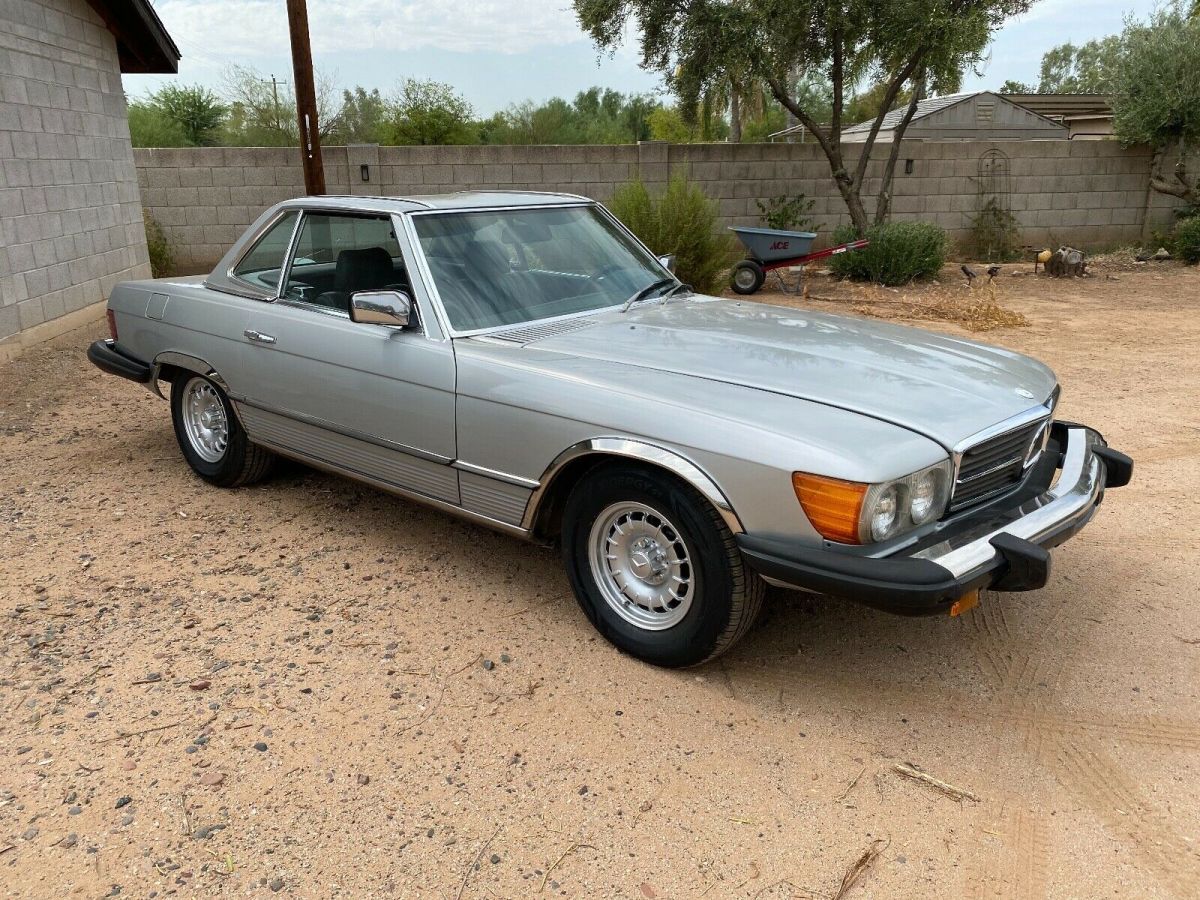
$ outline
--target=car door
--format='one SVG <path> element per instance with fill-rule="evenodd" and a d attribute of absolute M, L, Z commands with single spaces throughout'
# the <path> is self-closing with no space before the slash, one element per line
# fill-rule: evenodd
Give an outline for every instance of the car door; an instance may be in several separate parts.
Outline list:
<path fill-rule="evenodd" d="M 307 209 L 303 215 L 275 302 L 257 304 L 247 317 L 244 350 L 244 423 L 253 439 L 323 464 L 450 503 L 459 503 L 457 471 L 449 466 L 455 456 L 455 367 L 452 343 L 428 333 L 420 316 L 409 328 L 357 323 L 349 319 L 349 296 L 357 290 L 394 289 L 411 292 L 405 263 L 390 217 Z"/>

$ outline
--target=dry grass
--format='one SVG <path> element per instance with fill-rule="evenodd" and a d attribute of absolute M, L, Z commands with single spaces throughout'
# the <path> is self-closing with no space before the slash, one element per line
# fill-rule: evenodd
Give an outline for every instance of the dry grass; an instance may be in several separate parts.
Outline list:
<path fill-rule="evenodd" d="M 872 285 L 841 285 L 850 288 L 851 297 L 806 296 L 816 300 L 851 303 L 853 312 L 873 318 L 891 320 L 943 321 L 958 324 L 974 333 L 1004 328 L 1029 326 L 1030 322 L 1022 313 L 1006 308 L 997 301 L 995 284 L 984 285 L 969 291 L 960 285 L 947 285 L 940 283 L 927 283 L 919 293 L 907 293 L 900 289 L 887 289 Z"/>

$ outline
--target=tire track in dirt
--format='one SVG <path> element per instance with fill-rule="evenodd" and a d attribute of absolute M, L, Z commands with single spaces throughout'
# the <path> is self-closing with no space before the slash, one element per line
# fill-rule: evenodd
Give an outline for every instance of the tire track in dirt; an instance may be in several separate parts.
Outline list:
<path fill-rule="evenodd" d="M 1010 798 L 993 828 L 983 832 L 1000 839 L 984 848 L 983 861 L 976 871 L 968 870 L 965 894 L 975 900 L 1002 898 L 1006 900 L 1044 900 L 1048 895 L 1048 857 L 1045 827 L 1038 815 L 1025 807 L 1023 798 Z"/>
<path fill-rule="evenodd" d="M 1100 738 L 1168 750 L 1200 751 L 1200 726 L 1156 718 L 1130 721 L 1064 711 L 1055 703 L 1070 657 L 1061 626 L 1069 611 L 1067 604 L 1057 604 L 1029 639 L 1023 639 L 1010 625 L 1003 601 L 988 595 L 972 615 L 971 624 L 976 640 L 976 662 L 983 676 L 997 687 L 991 703 L 955 705 L 963 717 L 993 725 L 1006 723 L 1019 738 L 1019 745 L 1032 759 L 1041 761 L 1065 789 L 1083 803 L 1107 830 L 1129 846 L 1162 883 L 1176 893 L 1200 884 L 1200 866 L 1192 849 L 1167 818 L 1151 811 L 1138 795 L 1137 788 L 1096 746 Z M 977 867 L 967 876 L 978 897 L 989 896 L 989 891 L 1000 890 L 1002 896 L 1043 897 L 1047 891 L 1046 831 L 1035 810 L 1024 809 L 999 833 L 1000 843 L 980 841 Z M 1086 638 L 1087 630 L 1072 629 L 1068 644 L 1075 645 Z M 1136 808 L 1133 827 L 1127 808 Z"/>
<path fill-rule="evenodd" d="M 1055 773 L 1059 780 L 1075 798 L 1096 813 L 1106 828 L 1132 850 L 1146 868 L 1171 893 L 1180 897 L 1195 897 L 1200 889 L 1200 857 L 1194 845 L 1178 833 L 1171 819 L 1154 808 L 1144 797 L 1122 767 L 1101 748 L 1087 745 L 1073 736 L 1060 735 L 1046 743 L 1042 759 Z"/>
<path fill-rule="evenodd" d="M 1057 710 L 1048 700 L 1056 695 L 1066 671 L 1060 624 L 1067 612 L 1067 604 L 1058 604 L 1032 640 L 1019 642 L 1005 619 L 1002 602 L 976 608 L 972 623 L 981 639 L 978 663 L 984 675 L 996 681 L 998 689 L 993 705 L 978 710 L 980 718 L 1007 720 L 1021 736 L 1022 747 L 1032 758 L 1044 764 L 1063 787 L 1095 815 L 1102 825 L 1130 848 L 1164 886 L 1181 895 L 1193 895 L 1200 882 L 1200 859 L 1168 818 L 1152 810 L 1141 798 L 1137 787 L 1097 745 L 1101 737 L 1141 746 L 1194 751 L 1200 748 L 1200 726 L 1154 718 L 1138 721 L 1122 721 L 1100 716 L 1082 716 Z M 1046 871 L 1044 846 L 1038 847 L 1036 813 L 1030 811 L 1024 829 L 1010 830 L 1002 841 L 1006 863 L 999 870 L 1001 883 L 1008 884 L 1020 873 Z M 1071 631 L 1072 644 L 1086 637 L 1087 630 Z M 986 885 L 988 868 L 979 873 Z M 1044 878 L 1037 890 L 1045 891 Z"/>
<path fill-rule="evenodd" d="M 992 592 L 983 592 L 981 596 L 981 602 L 970 618 L 970 623 L 979 640 L 979 647 L 981 655 L 978 659 L 984 675 L 997 684 L 1003 684 L 1009 672 L 1012 661 L 1011 656 L 1003 647 L 1011 643 L 1011 633 L 1003 610 L 1004 604 L 995 600 Z"/>

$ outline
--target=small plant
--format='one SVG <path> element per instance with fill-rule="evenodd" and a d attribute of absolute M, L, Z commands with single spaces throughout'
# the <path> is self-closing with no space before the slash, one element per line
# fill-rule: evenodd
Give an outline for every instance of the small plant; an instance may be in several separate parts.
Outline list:
<path fill-rule="evenodd" d="M 145 233 L 152 275 L 156 278 L 163 277 L 171 273 L 174 265 L 174 251 L 161 227 L 153 217 L 148 210 L 143 209 Z"/>
<path fill-rule="evenodd" d="M 1189 218 L 1181 219 L 1175 227 L 1171 243 L 1174 255 L 1190 264 L 1200 263 L 1200 214 Z"/>
<path fill-rule="evenodd" d="M 990 197 L 986 203 L 973 220 L 970 236 L 967 241 L 967 251 L 973 258 L 991 262 L 1011 261 L 1020 257 L 1019 232 L 1016 221 L 1011 212 L 1000 207 L 995 197 Z"/>
<path fill-rule="evenodd" d="M 705 196 L 700 188 L 681 177 L 674 177 L 661 195 L 653 196 L 642 182 L 636 181 L 619 186 L 608 206 L 611 212 L 657 254 L 676 256 L 676 274 L 700 293 L 712 293 L 718 290 L 724 273 L 734 257 L 732 240 L 728 234 L 718 229 L 716 204 Z"/>
<path fill-rule="evenodd" d="M 866 248 L 836 255 L 830 258 L 830 267 L 834 274 L 842 277 L 892 286 L 905 284 L 918 277 L 938 274 L 944 263 L 948 237 L 943 229 L 931 223 L 923 222 L 892 222 L 871 227 L 864 235 L 870 242 Z M 834 232 L 833 243 L 840 244 L 855 240 L 858 236 L 853 227 L 848 225 L 839 228 Z"/>
<path fill-rule="evenodd" d="M 812 219 L 811 214 L 815 201 L 801 193 L 793 196 L 785 195 L 771 198 L 766 201 L 758 200 L 756 203 L 763 225 L 768 228 L 780 230 L 803 231 L 817 231 L 821 226 Z"/>

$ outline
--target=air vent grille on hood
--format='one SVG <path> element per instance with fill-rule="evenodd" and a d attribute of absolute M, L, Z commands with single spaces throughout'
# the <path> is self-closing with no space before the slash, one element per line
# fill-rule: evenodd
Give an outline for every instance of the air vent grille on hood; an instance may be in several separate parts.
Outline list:
<path fill-rule="evenodd" d="M 487 335 L 488 339 L 521 344 L 525 344 L 546 338 L 565 334 L 580 330 L 595 324 L 595 319 L 584 317 L 530 325 L 526 327 Z"/>

